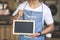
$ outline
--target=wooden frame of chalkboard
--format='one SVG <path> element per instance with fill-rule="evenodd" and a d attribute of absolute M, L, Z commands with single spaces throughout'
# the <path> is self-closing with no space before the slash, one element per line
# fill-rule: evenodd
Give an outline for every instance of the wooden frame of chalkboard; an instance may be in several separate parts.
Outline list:
<path fill-rule="evenodd" d="M 30 35 L 35 33 L 35 21 L 31 20 L 14 20 L 13 23 L 13 34 L 20 35 Z"/>

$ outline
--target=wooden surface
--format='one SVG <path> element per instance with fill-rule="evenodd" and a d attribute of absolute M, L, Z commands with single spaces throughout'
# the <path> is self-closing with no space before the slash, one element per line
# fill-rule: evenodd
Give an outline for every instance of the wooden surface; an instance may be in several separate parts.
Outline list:
<path fill-rule="evenodd" d="M 13 35 L 12 30 L 12 25 L 0 25 L 0 40 L 18 40 L 18 36 L 17 35 Z"/>
<path fill-rule="evenodd" d="M 46 40 L 60 40 L 60 38 L 46 38 Z"/>

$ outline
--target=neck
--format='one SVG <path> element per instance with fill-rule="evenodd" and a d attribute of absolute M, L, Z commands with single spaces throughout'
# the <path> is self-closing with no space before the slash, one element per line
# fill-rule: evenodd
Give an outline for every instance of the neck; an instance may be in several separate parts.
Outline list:
<path fill-rule="evenodd" d="M 37 0 L 30 0 L 29 3 L 32 4 L 36 4 L 41 3 Z"/>
<path fill-rule="evenodd" d="M 30 0 L 29 3 L 30 7 L 35 8 L 39 6 L 40 4 L 41 3 L 37 0 Z"/>

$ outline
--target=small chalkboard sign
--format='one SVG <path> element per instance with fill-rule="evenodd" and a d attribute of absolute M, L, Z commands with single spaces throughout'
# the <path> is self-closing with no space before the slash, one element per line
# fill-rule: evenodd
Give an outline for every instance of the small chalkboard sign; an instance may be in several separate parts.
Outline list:
<path fill-rule="evenodd" d="M 13 34 L 24 35 L 29 35 L 35 33 L 35 21 L 31 20 L 14 20 L 13 23 Z"/>

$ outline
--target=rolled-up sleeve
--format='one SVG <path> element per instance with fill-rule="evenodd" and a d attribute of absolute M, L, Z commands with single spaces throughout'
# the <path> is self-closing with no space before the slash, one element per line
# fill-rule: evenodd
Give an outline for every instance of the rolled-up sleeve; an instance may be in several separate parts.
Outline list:
<path fill-rule="evenodd" d="M 13 16 L 15 16 L 18 12 L 19 10 L 23 10 L 25 5 L 27 2 L 26 0 L 25 2 L 21 3 L 17 8 L 12 15 Z"/>
<path fill-rule="evenodd" d="M 46 6 L 45 10 L 44 11 L 44 19 L 47 25 L 54 23 L 54 22 L 51 11 L 49 8 L 49 7 Z"/>
<path fill-rule="evenodd" d="M 15 16 L 18 12 L 20 8 L 20 6 L 18 6 L 18 7 L 14 12 L 12 15 L 13 16 Z"/>

